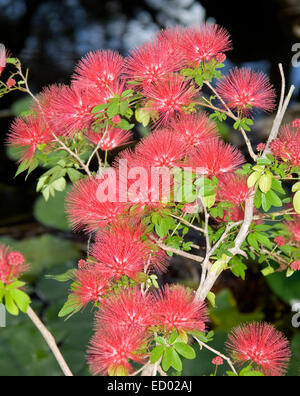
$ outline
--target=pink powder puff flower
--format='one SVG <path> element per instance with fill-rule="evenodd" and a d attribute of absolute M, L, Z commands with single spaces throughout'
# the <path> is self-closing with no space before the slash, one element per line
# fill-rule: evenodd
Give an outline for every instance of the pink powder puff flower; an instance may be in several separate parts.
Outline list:
<path fill-rule="evenodd" d="M 195 300 L 193 291 L 181 285 L 177 285 L 172 287 L 166 286 L 164 289 L 163 294 L 161 291 L 156 297 L 156 304 L 153 313 L 154 323 L 159 326 L 160 326 L 166 331 L 172 331 L 175 327 L 179 332 L 184 331 L 205 331 L 206 323 L 208 319 L 206 306 L 205 303 L 201 302 Z"/>
<path fill-rule="evenodd" d="M 6 83 L 7 87 L 10 88 L 11 88 L 16 85 L 16 80 L 12 78 L 9 78 Z"/>
<path fill-rule="evenodd" d="M 213 366 L 214 365 L 219 366 L 223 365 L 224 363 L 223 359 L 220 357 L 219 356 L 215 357 L 212 361 Z"/>
<path fill-rule="evenodd" d="M 227 348 L 231 352 L 233 360 L 239 363 L 254 363 L 261 372 L 267 376 L 282 376 L 285 374 L 291 354 L 288 341 L 281 332 L 277 331 L 273 326 L 266 323 L 255 323 L 251 324 L 243 325 L 233 330 L 229 336 L 227 344 Z"/>
<path fill-rule="evenodd" d="M 206 113 L 202 112 L 203 113 L 191 114 L 183 114 L 177 119 L 175 118 L 171 120 L 170 124 L 170 128 L 181 136 L 189 145 L 194 146 L 203 142 L 211 138 L 216 136 L 218 130 L 216 124 L 212 121 L 211 121 Z"/>
<path fill-rule="evenodd" d="M 290 266 L 293 271 L 300 271 L 300 261 L 298 260 L 296 261 L 295 261 L 290 265 L 292 266 Z"/>
<path fill-rule="evenodd" d="M 8 53 L 4 45 L 4 44 L 1 43 L 0 46 L 0 77 L 2 73 L 6 66 L 7 59 L 8 57 Z"/>
<path fill-rule="evenodd" d="M 0 281 L 4 283 L 4 284 L 8 284 L 19 278 L 24 272 L 28 270 L 29 266 L 25 264 L 25 260 L 24 256 L 20 252 L 16 252 L 12 251 L 9 247 L 5 247 L 4 245 L 0 244 Z"/>
<path fill-rule="evenodd" d="M 81 60 L 76 67 L 73 76 L 73 83 L 78 88 L 82 90 L 90 88 L 96 88 L 100 89 L 110 87 L 115 80 L 119 79 L 122 73 L 124 58 L 117 52 L 109 50 L 101 50 L 94 52 L 90 52 L 83 58 Z"/>
<path fill-rule="evenodd" d="M 14 146 L 19 149 L 22 154 L 22 157 L 20 161 L 26 160 L 30 161 L 34 158 L 35 152 L 39 145 L 48 144 L 53 141 L 53 137 L 50 130 L 45 123 L 40 117 L 34 116 L 28 116 L 25 118 L 17 118 L 12 124 L 10 131 L 8 135 L 7 142 L 9 145 Z"/>
<path fill-rule="evenodd" d="M 90 130 L 85 133 L 86 137 L 94 144 L 96 145 L 100 142 L 99 148 L 104 151 L 110 151 L 118 147 L 123 146 L 131 142 L 134 134 L 130 131 L 125 131 L 121 129 L 117 128 L 111 128 L 106 132 L 98 133 Z"/>
<path fill-rule="evenodd" d="M 219 176 L 219 188 L 217 196 L 217 200 L 222 201 L 230 201 L 236 205 L 240 205 L 246 201 L 250 196 L 250 191 L 247 184 L 247 178 L 233 173 L 230 173 Z"/>
<path fill-rule="evenodd" d="M 152 325 L 153 300 L 150 294 L 143 296 L 139 289 L 129 290 L 124 290 L 120 293 L 112 295 L 103 300 L 96 315 L 96 327 L 98 330 L 111 326 L 114 328 L 118 327 L 122 328 L 126 332 L 136 328 L 143 331 Z"/>
<path fill-rule="evenodd" d="M 295 242 L 300 243 L 300 215 L 299 217 L 298 215 L 294 217 L 293 221 L 291 221 L 287 222 L 288 229 L 290 233 L 291 239 L 291 241 Z"/>
<path fill-rule="evenodd" d="M 217 84 L 217 91 L 229 107 L 230 109 L 238 111 L 247 116 L 251 113 L 254 108 L 270 112 L 274 110 L 275 106 L 275 92 L 266 74 L 253 72 L 251 69 L 243 68 L 241 69 L 235 68 L 222 80 Z"/>
<path fill-rule="evenodd" d="M 188 161 L 187 160 L 187 165 L 195 168 L 196 173 L 201 175 L 216 176 L 221 174 L 226 173 L 232 172 L 241 166 L 244 162 L 244 158 L 242 154 L 234 147 L 218 139 L 212 139 L 204 143 L 199 144 L 191 154 Z"/>
<path fill-rule="evenodd" d="M 181 69 L 183 63 L 179 56 L 177 56 L 175 52 L 171 58 L 170 55 L 169 48 L 170 44 L 165 40 L 161 40 L 157 39 L 157 40 L 144 44 L 143 46 L 132 51 L 125 61 L 126 64 L 125 69 L 125 75 L 129 80 L 143 83 L 143 85 L 157 81 L 163 77 Z"/>
<path fill-rule="evenodd" d="M 125 204 L 117 201 L 113 202 L 108 199 L 106 202 L 104 199 L 99 200 L 99 194 L 101 194 L 101 181 L 94 178 L 86 180 L 82 180 L 75 184 L 72 191 L 68 195 L 66 200 L 67 204 L 66 208 L 68 213 L 70 222 L 76 231 L 82 229 L 89 232 L 94 231 L 99 228 L 105 227 L 112 222 L 119 218 L 120 215 L 123 214 L 126 209 Z M 111 187 L 115 190 L 115 185 Z"/>
<path fill-rule="evenodd" d="M 258 143 L 256 150 L 259 152 L 263 152 L 265 150 L 266 146 L 266 144 L 264 143 L 260 143 L 259 145 Z"/>
<path fill-rule="evenodd" d="M 186 63 L 185 56 L 181 43 L 182 43 L 185 29 L 180 26 L 174 27 L 168 27 L 164 30 L 160 31 L 157 35 L 156 41 L 163 45 L 164 50 L 171 60 L 173 58 L 179 60 L 181 67 L 184 67 Z"/>
<path fill-rule="evenodd" d="M 285 245 L 286 243 L 286 241 L 284 237 L 283 236 L 279 236 L 275 238 L 274 241 L 279 247 L 281 247 Z"/>
<path fill-rule="evenodd" d="M 133 368 L 130 362 L 143 363 L 145 355 L 145 351 L 147 344 L 147 338 L 144 333 L 137 329 L 133 329 L 125 332 L 123 328 L 110 326 L 110 327 L 96 332 L 96 334 L 92 337 L 88 351 L 88 360 L 91 372 L 94 375 L 108 375 L 106 374 L 115 375 L 121 370 L 122 375 L 127 375 L 133 371 Z"/>
<path fill-rule="evenodd" d="M 180 135 L 167 129 L 160 129 L 155 131 L 143 139 L 137 146 L 135 150 L 135 153 L 137 160 L 152 166 L 173 168 L 180 165 L 180 163 L 188 153 L 190 148 L 188 144 L 184 141 Z"/>
<path fill-rule="evenodd" d="M 204 24 L 198 28 L 186 29 L 184 36 L 180 44 L 184 53 L 187 63 L 192 66 L 199 66 L 203 62 L 209 62 L 213 58 L 220 58 L 222 55 L 222 61 L 224 58 L 222 54 L 232 48 L 229 34 L 225 29 L 213 24 Z"/>
<path fill-rule="evenodd" d="M 96 271 L 94 267 L 90 265 L 85 266 L 87 267 L 77 269 L 73 275 L 75 283 L 72 287 L 72 300 L 76 306 L 80 308 L 84 308 L 90 302 L 97 303 L 95 302 L 100 302 L 109 289 L 109 283 L 111 278 L 107 274 L 103 274 Z"/>
<path fill-rule="evenodd" d="M 157 124 L 161 124 L 166 125 L 172 116 L 177 116 L 181 113 L 184 113 L 184 106 L 190 105 L 193 101 L 197 92 L 193 86 L 180 75 L 172 75 L 167 78 L 162 79 L 144 87 L 143 94 L 146 98 L 145 108 L 151 114 L 159 114 L 159 120 Z"/>
<path fill-rule="evenodd" d="M 280 158 L 281 160 L 286 161 L 290 163 L 296 167 L 300 165 L 300 129 L 296 130 L 292 130 L 292 128 L 288 126 L 284 126 L 281 130 L 279 135 L 279 139 L 277 139 L 272 142 L 270 147 L 276 157 Z"/>

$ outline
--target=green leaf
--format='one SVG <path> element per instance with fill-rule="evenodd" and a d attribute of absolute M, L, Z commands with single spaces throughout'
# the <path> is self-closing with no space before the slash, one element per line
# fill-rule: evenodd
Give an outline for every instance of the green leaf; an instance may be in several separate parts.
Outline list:
<path fill-rule="evenodd" d="M 75 169 L 71 168 L 67 168 L 67 173 L 69 177 L 71 182 L 74 183 L 75 183 L 82 178 L 83 178 L 83 174 L 79 171 Z"/>
<path fill-rule="evenodd" d="M 207 296 L 208 301 L 209 301 L 213 308 L 215 308 L 216 304 L 216 297 L 214 293 L 213 292 L 209 292 Z"/>
<path fill-rule="evenodd" d="M 19 310 L 12 297 L 9 293 L 6 293 L 4 299 L 5 297 L 5 306 L 8 312 L 14 316 L 18 316 L 19 312 Z"/>
<path fill-rule="evenodd" d="M 190 346 L 186 344 L 181 342 L 178 342 L 174 344 L 174 346 L 175 350 L 182 356 L 187 359 L 189 359 L 191 360 L 196 358 L 196 354 L 193 348 Z M 181 371 L 180 369 L 179 371 Z"/>
<path fill-rule="evenodd" d="M 107 109 L 107 114 L 109 118 L 113 118 L 115 116 L 119 114 L 119 102 L 117 101 L 112 101 L 114 102 L 110 102 Z"/>
<path fill-rule="evenodd" d="M 260 173 L 256 171 L 257 172 L 252 173 L 249 177 L 247 183 L 249 188 L 255 187 L 254 186 L 257 182 L 259 179 L 261 175 Z"/>
<path fill-rule="evenodd" d="M 101 112 L 104 110 L 106 110 L 108 106 L 108 103 L 104 103 L 106 104 L 101 104 L 96 106 L 92 109 L 91 113 L 94 114 Z"/>
<path fill-rule="evenodd" d="M 66 186 L 66 181 L 64 177 L 62 177 L 56 180 L 52 183 L 51 184 L 51 185 L 55 190 L 59 192 L 63 192 L 65 190 Z"/>
<path fill-rule="evenodd" d="M 178 354 L 174 349 L 173 347 L 169 347 L 171 348 L 166 348 L 166 349 L 163 356 L 162 363 L 162 367 L 165 372 L 167 372 L 168 371 L 170 367 L 172 367 L 179 372 L 182 371 L 182 363 L 180 358 Z"/>
<path fill-rule="evenodd" d="M 293 203 L 295 211 L 299 214 L 300 214 L 300 190 L 298 191 L 297 191 L 293 199 Z"/>
<path fill-rule="evenodd" d="M 29 305 L 31 302 L 30 298 L 27 294 L 22 291 L 18 289 L 15 289 L 10 292 L 11 297 L 14 299 L 14 300 L 20 310 L 24 313 L 26 313 Z"/>
<path fill-rule="evenodd" d="M 261 273 L 266 277 L 274 273 L 276 271 L 270 266 L 268 266 L 268 267 L 262 270 Z"/>
<path fill-rule="evenodd" d="M 272 206 L 277 207 L 282 207 L 283 205 L 282 201 L 281 200 L 274 191 L 270 190 L 266 195 L 266 198 L 267 200 Z"/>
<path fill-rule="evenodd" d="M 162 356 L 165 350 L 165 345 L 158 345 L 151 351 L 150 360 L 151 364 L 153 364 L 157 362 Z"/>
<path fill-rule="evenodd" d="M 130 124 L 127 120 L 123 119 L 122 120 L 118 125 L 117 123 L 118 128 L 125 130 L 129 130 L 131 129 L 136 125 L 134 124 Z"/>
<path fill-rule="evenodd" d="M 56 280 L 56 281 L 64 283 L 65 282 L 69 281 L 73 279 L 73 275 L 75 271 L 75 269 L 71 269 L 66 272 L 62 274 L 58 275 L 46 275 L 45 278 L 48 279 Z"/>
<path fill-rule="evenodd" d="M 27 161 L 22 161 L 18 167 L 17 171 L 15 175 L 16 178 L 19 174 L 20 174 L 27 170 L 30 166 L 30 163 Z"/>
<path fill-rule="evenodd" d="M 262 166 L 271 165 L 272 163 L 272 161 L 270 159 L 266 158 L 260 158 L 257 160 L 257 164 Z"/>
<path fill-rule="evenodd" d="M 73 313 L 75 313 L 79 310 L 78 306 L 74 300 L 74 296 L 71 294 L 68 298 L 66 302 L 59 312 L 57 316 L 61 318 L 64 317 Z"/>
<path fill-rule="evenodd" d="M 255 231 L 254 236 L 262 245 L 270 250 L 274 249 L 273 248 L 272 244 L 268 237 L 261 233 Z"/>
<path fill-rule="evenodd" d="M 271 189 L 272 185 L 273 176 L 272 175 L 267 173 L 267 174 L 262 175 L 259 180 L 259 187 L 262 192 L 266 194 Z"/>

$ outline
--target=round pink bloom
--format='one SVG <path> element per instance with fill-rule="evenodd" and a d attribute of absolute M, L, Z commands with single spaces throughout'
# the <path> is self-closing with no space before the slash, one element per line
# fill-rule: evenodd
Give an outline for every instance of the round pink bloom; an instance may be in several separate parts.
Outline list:
<path fill-rule="evenodd" d="M 6 84 L 8 88 L 10 88 L 16 85 L 16 80 L 11 78 L 7 80 Z"/>
<path fill-rule="evenodd" d="M 213 24 L 204 24 L 198 28 L 186 29 L 182 40 L 179 44 L 185 56 L 187 63 L 192 66 L 199 66 L 204 61 L 209 62 L 213 58 L 217 57 L 223 59 L 224 52 L 225 52 L 231 49 L 231 42 L 229 34 L 225 29 Z"/>
<path fill-rule="evenodd" d="M 294 271 L 300 271 L 300 261 L 298 260 L 299 261 L 294 261 L 291 265 L 291 269 Z"/>
<path fill-rule="evenodd" d="M 146 103 L 145 108 L 152 114 L 159 114 L 159 119 L 158 124 L 166 124 L 173 116 L 177 116 L 184 111 L 183 107 L 190 105 L 193 101 L 197 92 L 195 88 L 191 86 L 189 82 L 185 81 L 184 77 L 176 74 L 160 80 L 144 87 L 143 94 L 146 98 Z"/>
<path fill-rule="evenodd" d="M 110 223 L 117 219 L 126 210 L 126 206 L 124 203 L 118 202 L 118 199 L 114 200 L 110 200 L 108 196 L 106 201 L 105 199 L 106 195 L 102 196 L 101 181 L 96 178 L 91 178 L 91 179 L 79 181 L 73 188 L 73 189 L 68 195 L 66 200 L 67 204 L 66 208 L 68 213 L 70 222 L 74 228 L 78 230 L 82 229 L 86 231 L 93 231 L 99 228 L 105 227 Z M 113 184 L 111 188 L 115 189 L 116 188 Z M 99 194 L 101 195 L 100 200 L 99 199 Z"/>
<path fill-rule="evenodd" d="M 216 357 L 212 360 L 212 364 L 217 365 L 215 366 L 220 366 L 224 364 L 224 362 L 222 358 L 218 356 Z"/>
<path fill-rule="evenodd" d="M 163 77 L 181 69 L 183 65 L 182 59 L 175 52 L 171 58 L 169 50 L 170 43 L 165 40 L 155 39 L 157 40 L 145 44 L 141 47 L 133 50 L 126 60 L 125 74 L 128 79 L 131 80 L 143 83 L 143 85 L 157 81 Z"/>
<path fill-rule="evenodd" d="M 159 326 L 160 326 L 166 331 L 171 331 L 175 328 L 179 331 L 205 331 L 206 323 L 208 319 L 207 311 L 205 303 L 201 302 L 195 300 L 193 291 L 180 285 L 177 285 L 172 287 L 166 286 L 163 293 L 161 292 L 157 295 L 155 307 L 153 313 L 154 323 Z"/>
<path fill-rule="evenodd" d="M 8 144 L 19 148 L 22 153 L 21 161 L 26 160 L 32 160 L 39 145 L 48 144 L 53 141 L 53 137 L 50 130 L 42 118 L 35 116 L 29 116 L 25 118 L 17 118 L 13 123 L 10 130 L 7 140 Z"/>
<path fill-rule="evenodd" d="M 21 253 L 17 252 L 12 252 L 9 247 L 6 247 L 0 244 L 0 281 L 4 283 L 4 284 L 8 284 L 17 279 L 26 271 L 30 268 L 25 263 L 25 258 Z"/>
<path fill-rule="evenodd" d="M 292 130 L 289 126 L 284 126 L 281 130 L 279 137 L 279 139 L 274 140 L 271 144 L 271 149 L 276 157 L 280 158 L 281 160 L 289 162 L 296 167 L 300 165 L 300 129 L 296 130 Z"/>
<path fill-rule="evenodd" d="M 227 347 L 231 353 L 233 360 L 242 364 L 245 363 L 254 363 L 261 372 L 267 376 L 281 376 L 285 374 L 291 354 L 288 341 L 281 332 L 277 331 L 273 326 L 265 323 L 255 323 L 247 325 L 243 325 L 233 330 L 229 336 Z"/>
<path fill-rule="evenodd" d="M 195 168 L 196 173 L 201 175 L 216 176 L 225 173 L 232 172 L 241 166 L 244 162 L 244 158 L 238 149 L 228 144 L 226 144 L 222 141 L 218 139 L 212 139 L 208 141 L 200 144 L 199 144 L 191 154 L 187 165 Z"/>
<path fill-rule="evenodd" d="M 132 140 L 133 136 L 132 131 L 125 131 L 121 129 L 117 128 L 111 128 L 106 132 L 98 133 L 91 130 L 85 133 L 85 134 L 90 141 L 96 145 L 101 141 L 99 148 L 104 151 L 106 150 L 109 151 L 127 144 Z"/>
<path fill-rule="evenodd" d="M 91 372 L 94 375 L 113 373 L 119 368 L 125 370 L 125 375 L 133 371 L 130 361 L 141 363 L 143 362 L 145 356 L 144 351 L 147 344 L 147 336 L 138 329 L 131 329 L 131 331 L 124 331 L 124 328 L 111 326 L 103 330 L 97 331 L 91 340 L 91 345 L 88 350 L 88 360 Z"/>
<path fill-rule="evenodd" d="M 244 68 L 240 69 L 236 68 L 228 74 L 229 75 L 219 82 L 217 86 L 217 92 L 223 99 L 231 109 L 239 111 L 244 115 L 249 115 L 253 111 L 250 109 L 254 108 L 270 112 L 275 108 L 275 92 L 266 74 L 253 72 L 251 69 Z"/>
<path fill-rule="evenodd" d="M 164 30 L 160 31 L 157 35 L 156 41 L 163 45 L 164 50 L 169 58 L 179 60 L 180 64 L 182 64 L 182 68 L 186 64 L 185 55 L 182 44 L 183 40 L 184 33 L 186 29 L 185 29 L 180 26 L 174 27 L 168 27 Z"/>
<path fill-rule="evenodd" d="M 189 145 L 194 146 L 199 144 L 211 138 L 216 136 L 218 131 L 217 126 L 214 122 L 210 120 L 207 114 L 202 112 L 203 113 L 191 114 L 181 114 L 179 119 L 173 118 L 170 123 L 170 128 L 181 136 Z"/>
<path fill-rule="evenodd" d="M 279 236 L 275 238 L 274 241 L 277 245 L 281 247 L 285 245 L 286 243 L 286 241 L 284 237 L 283 236 Z"/>
<path fill-rule="evenodd" d="M 153 320 L 152 316 L 153 312 L 153 298 L 148 294 L 144 297 L 139 289 L 128 290 L 124 290 L 119 294 L 112 295 L 103 300 L 96 317 L 96 328 L 100 330 L 111 326 L 114 328 L 119 327 L 126 331 L 130 331 L 137 328 L 143 331 L 153 324 Z"/>
<path fill-rule="evenodd" d="M 260 143 L 257 147 L 257 151 L 259 152 L 263 152 L 265 150 L 266 144 L 264 143 Z"/>
<path fill-rule="evenodd" d="M 226 54 L 220 53 L 216 56 L 216 60 L 220 63 L 224 63 L 225 62 L 227 58 Z"/>
<path fill-rule="evenodd" d="M 73 84 L 78 88 L 83 90 L 89 88 L 96 88 L 101 89 L 113 86 L 114 81 L 119 79 L 121 75 L 123 67 L 124 59 L 121 55 L 114 51 L 108 50 L 100 50 L 100 51 L 88 53 L 78 64 L 75 69 L 75 72 L 73 76 Z"/>
<path fill-rule="evenodd" d="M 235 204 L 235 205 L 239 205 L 245 202 L 249 198 L 251 193 L 248 187 L 247 182 L 247 178 L 242 176 L 237 175 L 233 173 L 230 173 L 219 176 L 219 189 L 217 197 L 217 200 L 222 201 L 229 201 Z"/>
<path fill-rule="evenodd" d="M 161 129 L 155 131 L 142 140 L 137 146 L 135 150 L 136 159 L 142 164 L 146 163 L 151 166 L 172 168 L 180 165 L 181 162 L 186 156 L 190 150 L 189 146 L 182 138 L 179 134 L 169 130 L 170 129 Z"/>

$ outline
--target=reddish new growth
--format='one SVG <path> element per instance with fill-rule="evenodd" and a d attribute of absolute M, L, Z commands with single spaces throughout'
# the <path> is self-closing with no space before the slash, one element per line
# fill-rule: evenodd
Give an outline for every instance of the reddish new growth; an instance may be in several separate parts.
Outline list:
<path fill-rule="evenodd" d="M 292 221 L 287 222 L 288 229 L 290 233 L 291 239 L 291 241 L 298 243 L 300 243 L 300 216 L 296 215 Z"/>
<path fill-rule="evenodd" d="M 227 346 L 232 355 L 233 360 L 242 364 L 245 363 L 252 363 L 256 365 L 258 370 L 267 376 L 283 376 L 286 372 L 291 353 L 290 352 L 288 340 L 284 337 L 282 333 L 278 331 L 271 325 L 264 323 L 254 323 L 247 325 L 243 325 L 234 329 L 228 339 Z"/>
<path fill-rule="evenodd" d="M 8 54 L 4 45 L 2 44 L 0 44 L 0 77 L 2 73 L 6 66 L 6 65 Z"/>
<path fill-rule="evenodd" d="M 6 247 L 0 244 L 0 281 L 4 283 L 4 284 L 8 284 L 17 279 L 28 269 L 28 265 L 25 264 L 25 258 L 21 253 L 12 251 L 9 247 Z"/>
<path fill-rule="evenodd" d="M 288 162 L 294 167 L 300 166 L 300 129 L 293 129 L 288 126 L 284 126 L 281 130 L 280 134 L 278 139 L 274 140 L 271 144 L 271 149 L 276 157 L 280 158 L 283 161 Z"/>
<path fill-rule="evenodd" d="M 139 48 L 132 51 L 130 56 L 126 60 L 125 73 L 128 79 L 137 83 L 142 82 L 144 86 L 147 84 L 157 81 L 163 77 L 182 68 L 183 64 L 182 59 L 175 52 L 171 58 L 170 55 L 170 43 L 165 40 L 158 40 L 145 44 Z"/>
<path fill-rule="evenodd" d="M 218 57 L 222 61 L 226 60 L 223 53 L 231 49 L 231 42 L 229 34 L 225 29 L 213 24 L 207 24 L 194 29 L 187 29 L 184 33 L 182 40 L 179 44 L 184 54 L 186 62 L 192 66 L 200 66 L 203 61 L 209 62 L 213 58 Z"/>
<path fill-rule="evenodd" d="M 235 68 L 231 73 L 217 84 L 217 91 L 229 107 L 231 109 L 237 111 L 243 115 L 247 115 L 251 114 L 253 109 L 258 109 L 270 112 L 275 108 L 275 92 L 266 74 L 253 72 L 251 69 L 243 68 L 241 69 Z"/>
<path fill-rule="evenodd" d="M 67 212 L 72 226 L 76 229 L 83 229 L 87 231 L 92 231 L 106 226 L 118 218 L 123 213 L 126 208 L 123 203 L 106 201 L 100 199 L 102 196 L 101 182 L 95 178 L 91 178 L 91 179 L 79 181 L 74 187 L 71 193 L 69 193 L 66 200 L 67 202 Z"/>
<path fill-rule="evenodd" d="M 130 361 L 142 363 L 144 358 L 144 354 L 143 350 L 146 344 L 145 335 L 138 329 L 131 329 L 130 331 L 126 331 L 121 327 L 108 326 L 109 328 L 102 329 L 94 335 L 91 341 L 91 345 L 88 350 L 88 360 L 92 374 L 97 375 L 101 374 L 106 376 L 107 374 L 114 375 L 118 374 L 127 375 L 133 370 Z"/>
<path fill-rule="evenodd" d="M 285 245 L 286 243 L 286 241 L 284 237 L 283 236 L 279 236 L 275 238 L 274 241 L 279 247 L 281 247 Z"/>
<path fill-rule="evenodd" d="M 100 50 L 100 51 L 88 53 L 85 58 L 80 61 L 75 69 L 75 72 L 73 76 L 73 84 L 78 88 L 84 90 L 91 88 L 103 89 L 108 87 L 113 89 L 114 85 L 114 81 L 119 79 L 121 75 L 124 61 L 123 57 L 116 52 L 109 50 Z"/>
<path fill-rule="evenodd" d="M 201 302 L 195 300 L 193 291 L 180 285 L 177 285 L 172 287 L 166 286 L 163 293 L 161 292 L 157 295 L 154 310 L 155 323 L 166 331 L 172 331 L 175 327 L 179 332 L 184 331 L 205 331 L 206 323 L 208 319 L 206 306 L 205 303 Z"/>
<path fill-rule="evenodd" d="M 181 162 L 189 152 L 189 147 L 179 134 L 174 133 L 166 128 L 161 130 L 157 130 L 141 141 L 135 150 L 136 159 L 142 167 L 145 162 L 147 165 L 159 167 L 166 167 L 170 168 L 179 166 Z"/>
<path fill-rule="evenodd" d="M 206 113 L 200 113 L 196 114 L 183 114 L 177 119 L 172 119 L 170 123 L 170 129 L 179 134 L 190 146 L 194 146 L 206 141 L 211 138 L 216 136 L 218 130 L 216 124 L 210 120 Z"/>
<path fill-rule="evenodd" d="M 25 118 L 17 118 L 13 123 L 10 130 L 7 141 L 9 145 L 15 146 L 19 149 L 22 156 L 20 161 L 26 160 L 31 161 L 34 157 L 36 150 L 38 146 L 50 143 L 53 139 L 51 132 L 42 119 L 35 116 L 29 116 Z"/>
<path fill-rule="evenodd" d="M 184 112 L 184 107 L 190 105 L 193 101 L 197 92 L 195 88 L 191 86 L 189 82 L 185 81 L 184 77 L 177 75 L 171 75 L 168 77 L 148 85 L 143 89 L 143 94 L 146 98 L 145 108 L 153 115 L 159 115 L 159 124 L 164 124 L 165 126 L 172 117 Z"/>
<path fill-rule="evenodd" d="M 290 266 L 293 271 L 300 271 L 300 261 L 298 260 L 296 261 L 295 261 L 290 265 L 292 266 Z"/>
<path fill-rule="evenodd" d="M 133 136 L 132 131 L 125 131 L 121 129 L 117 128 L 109 128 L 107 132 L 98 133 L 90 130 L 85 134 L 90 141 L 97 146 L 99 143 L 99 148 L 104 151 L 106 150 L 109 151 L 127 144 L 132 140 Z"/>
<path fill-rule="evenodd" d="M 188 163 L 188 165 L 193 167 L 195 169 L 196 173 L 201 175 L 216 176 L 233 171 L 240 167 L 243 163 L 244 159 L 241 153 L 234 147 L 218 139 L 212 139 L 208 141 L 197 146 L 190 156 Z"/>
<path fill-rule="evenodd" d="M 219 176 L 219 189 L 217 199 L 221 201 L 230 201 L 236 205 L 240 205 L 244 203 L 248 199 L 250 195 L 250 191 L 247 184 L 247 178 L 233 173 L 230 173 Z"/>
<path fill-rule="evenodd" d="M 96 327 L 99 331 L 104 328 L 111 326 L 114 328 L 120 327 L 125 332 L 130 332 L 135 329 L 137 329 L 143 332 L 144 331 L 153 324 L 153 298 L 148 294 L 144 297 L 139 289 L 121 291 L 121 294 L 115 294 L 105 299 L 99 307 L 99 311 L 96 316 Z"/>
<path fill-rule="evenodd" d="M 95 267 L 87 264 L 84 268 L 79 268 L 74 274 L 75 285 L 72 288 L 72 292 L 73 300 L 76 305 L 81 308 L 86 306 L 90 302 L 96 303 L 100 301 L 103 295 L 107 293 L 109 286 L 110 277 L 102 273 L 97 273 Z"/>

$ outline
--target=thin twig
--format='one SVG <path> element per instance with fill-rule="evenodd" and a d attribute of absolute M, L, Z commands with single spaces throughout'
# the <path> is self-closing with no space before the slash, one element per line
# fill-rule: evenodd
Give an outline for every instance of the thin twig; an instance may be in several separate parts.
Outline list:
<path fill-rule="evenodd" d="M 182 223 L 190 228 L 195 229 L 197 231 L 204 233 L 204 229 L 200 227 L 198 227 L 194 225 L 185 219 L 184 219 L 181 217 L 174 215 L 172 215 L 170 216 L 178 220 Z"/>
<path fill-rule="evenodd" d="M 63 357 L 59 349 L 53 336 L 45 326 L 29 305 L 27 312 L 28 317 L 30 318 L 36 327 L 40 332 L 47 343 L 64 374 L 66 376 L 72 377 L 73 375 L 71 371 Z"/>

